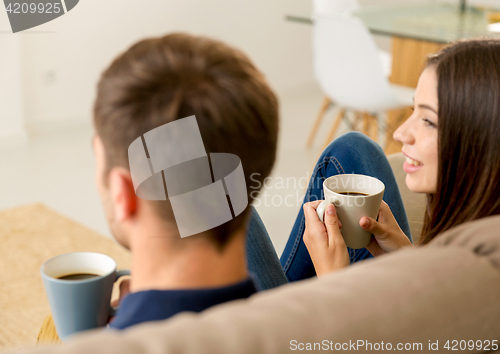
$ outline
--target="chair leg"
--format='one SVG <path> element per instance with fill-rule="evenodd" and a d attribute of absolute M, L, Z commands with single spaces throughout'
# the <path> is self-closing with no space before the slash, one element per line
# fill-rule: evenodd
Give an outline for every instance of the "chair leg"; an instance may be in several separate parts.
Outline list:
<path fill-rule="evenodd" d="M 401 111 L 394 125 L 388 125 L 388 126 L 386 130 L 386 142 L 385 146 L 384 151 L 387 155 L 391 153 L 399 151 L 399 150 L 396 145 L 393 149 L 393 145 L 395 142 L 393 139 L 393 134 L 399 126 L 403 121 L 405 117 L 404 111 Z"/>
<path fill-rule="evenodd" d="M 386 142 L 384 150 L 384 153 L 387 155 L 389 155 L 390 148 L 392 147 L 393 139 L 391 138 L 386 138 Z"/>
<path fill-rule="evenodd" d="M 378 134 L 378 127 L 377 116 L 375 115 L 370 114 L 366 112 L 363 112 L 363 134 L 367 135 L 369 137 L 373 140 L 377 142 L 378 138 L 377 136 Z"/>
<path fill-rule="evenodd" d="M 327 110 L 332 103 L 330 99 L 326 96 L 324 96 L 322 104 L 319 112 L 313 126 L 306 144 L 307 148 L 311 147 L 313 141 L 321 122 Z"/>
<path fill-rule="evenodd" d="M 367 112 L 363 112 L 363 134 L 369 136 L 370 126 L 370 116 Z"/>
<path fill-rule="evenodd" d="M 329 145 L 332 140 L 334 136 L 343 117 L 344 117 L 345 111 L 344 109 L 340 108 L 333 125 L 331 129 L 328 134 L 327 138 L 324 144 L 323 149 L 323 151 L 325 147 Z"/>
<path fill-rule="evenodd" d="M 373 123 L 371 127 L 371 138 L 376 142 L 378 142 L 378 134 L 379 130 L 378 125 L 378 114 L 377 116 L 376 114 L 371 116 L 373 120 L 372 123 Z"/>
<path fill-rule="evenodd" d="M 355 117 L 354 122 L 352 128 L 353 131 L 358 131 L 359 126 L 360 122 L 361 118 L 362 120 L 363 115 L 362 113 L 357 111 L 356 113 L 355 111 Z"/>

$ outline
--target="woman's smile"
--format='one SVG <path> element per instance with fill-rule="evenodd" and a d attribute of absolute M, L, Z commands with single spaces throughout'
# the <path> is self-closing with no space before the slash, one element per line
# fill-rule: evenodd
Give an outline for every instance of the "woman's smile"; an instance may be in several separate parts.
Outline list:
<path fill-rule="evenodd" d="M 423 163 L 410 157 L 405 153 L 403 151 L 403 153 L 405 156 L 406 160 L 403 165 L 403 168 L 406 173 L 413 173 L 418 171 L 423 167 Z"/>

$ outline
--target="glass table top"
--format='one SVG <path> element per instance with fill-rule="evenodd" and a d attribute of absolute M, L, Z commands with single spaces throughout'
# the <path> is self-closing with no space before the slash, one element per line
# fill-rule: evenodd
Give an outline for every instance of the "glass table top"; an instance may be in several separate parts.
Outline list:
<path fill-rule="evenodd" d="M 445 43 L 465 38 L 482 37 L 495 37 L 500 38 L 500 34 L 488 30 L 489 21 L 488 14 L 496 10 L 476 7 L 467 7 L 465 12 L 460 11 L 460 5 L 457 0 L 457 4 L 449 4 L 437 3 L 421 5 L 407 5 L 366 7 L 353 11 L 352 14 L 360 18 L 370 30 L 374 34 L 388 35 L 440 43 Z M 287 16 L 287 20 L 313 24 L 312 16 Z"/>

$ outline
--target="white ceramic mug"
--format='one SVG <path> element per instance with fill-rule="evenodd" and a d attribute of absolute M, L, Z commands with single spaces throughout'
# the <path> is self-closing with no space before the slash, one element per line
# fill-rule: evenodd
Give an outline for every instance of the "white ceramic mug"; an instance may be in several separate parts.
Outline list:
<path fill-rule="evenodd" d="M 369 217 L 376 220 L 385 189 L 385 184 L 376 178 L 368 176 L 355 174 L 342 174 L 327 178 L 323 183 L 323 187 L 325 199 L 317 208 L 317 214 L 322 223 L 326 207 L 330 204 L 334 204 L 339 219 L 342 224 L 341 232 L 347 246 L 352 249 L 360 249 L 365 247 L 369 244 L 371 237 L 371 233 L 363 229 L 359 224 L 361 217 Z M 365 194 L 363 195 L 347 195 L 340 193 L 351 192 Z"/>

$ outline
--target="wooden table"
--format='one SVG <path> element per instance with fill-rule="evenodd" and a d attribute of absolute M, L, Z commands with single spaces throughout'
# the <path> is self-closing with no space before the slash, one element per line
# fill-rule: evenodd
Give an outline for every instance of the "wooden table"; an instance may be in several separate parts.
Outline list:
<path fill-rule="evenodd" d="M 40 268 L 43 262 L 57 255 L 70 252 L 86 251 L 104 253 L 116 260 L 119 269 L 130 269 L 130 253 L 114 241 L 95 232 L 40 204 L 32 204 L 0 212 L 0 280 L 0 353 L 4 350 L 35 345 L 42 324 L 50 311 L 40 272 Z M 118 297 L 118 283 L 115 284 L 114 299 Z"/>
<path fill-rule="evenodd" d="M 455 4 L 448 4 L 438 3 L 418 5 L 381 6 L 363 7 L 350 13 L 360 18 L 373 34 L 388 36 L 392 37 L 392 72 L 389 80 L 396 84 L 412 87 L 416 87 L 426 59 L 429 54 L 438 52 L 447 43 L 466 38 L 483 37 L 500 37 L 499 33 L 488 32 L 488 14 L 496 10 L 476 7 L 467 7 L 462 11 L 459 1 Z M 392 139 L 392 133 L 411 113 L 411 108 L 400 110 L 388 111 L 387 122 L 389 127 L 385 150 L 387 154 L 401 150 L 401 145 Z M 312 16 L 287 16 L 286 20 L 308 24 L 313 24 Z"/>

